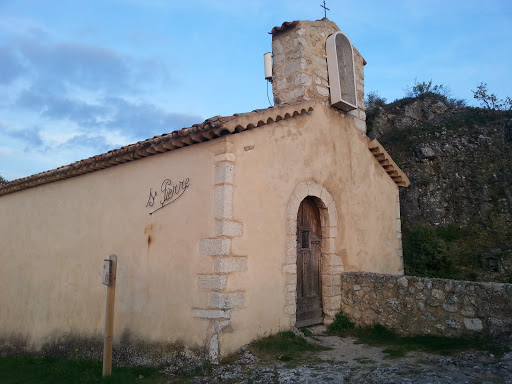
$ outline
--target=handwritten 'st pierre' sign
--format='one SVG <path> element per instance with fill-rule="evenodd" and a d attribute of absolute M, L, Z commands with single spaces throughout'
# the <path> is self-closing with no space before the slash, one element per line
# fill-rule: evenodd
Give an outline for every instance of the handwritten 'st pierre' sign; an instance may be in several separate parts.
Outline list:
<path fill-rule="evenodd" d="M 150 190 L 149 195 L 146 207 L 159 207 L 148 213 L 151 215 L 155 212 L 161 209 L 175 201 L 184 194 L 186 190 L 190 187 L 190 181 L 188 177 L 186 179 L 173 183 L 171 179 L 165 179 L 162 183 L 160 188 L 160 192 L 154 191 L 151 187 Z M 158 200 L 157 196 L 161 196 Z"/>

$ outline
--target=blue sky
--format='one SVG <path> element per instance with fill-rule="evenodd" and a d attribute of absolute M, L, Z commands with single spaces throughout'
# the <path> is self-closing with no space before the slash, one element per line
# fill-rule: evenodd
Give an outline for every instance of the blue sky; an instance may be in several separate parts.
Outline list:
<path fill-rule="evenodd" d="M 320 19 L 324 15 L 319 0 L 247 0 L 243 1 L 213 0 L 172 1 L 168 0 L 0 0 L 0 175 L 10 180 L 51 169 L 121 146 L 198 123 L 214 115 L 227 115 L 268 107 L 265 81 L 263 77 L 263 54 L 271 50 L 270 30 L 284 21 Z M 473 103 L 471 90 L 483 81 L 498 97 L 512 96 L 512 0 L 475 0 L 346 0 L 327 2 L 329 19 L 337 23 L 366 59 L 366 91 L 376 91 L 390 102 L 404 96 L 404 89 L 416 81 L 430 80 L 450 87 L 453 97 L 464 98 Z"/>

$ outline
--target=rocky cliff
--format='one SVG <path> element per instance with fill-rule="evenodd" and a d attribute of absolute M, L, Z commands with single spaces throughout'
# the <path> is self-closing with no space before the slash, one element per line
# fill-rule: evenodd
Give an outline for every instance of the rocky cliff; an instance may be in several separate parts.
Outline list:
<path fill-rule="evenodd" d="M 415 234 L 418 228 L 430 228 L 430 241 L 434 241 L 438 256 L 452 266 L 465 273 L 443 276 L 502 281 L 511 279 L 512 242 L 512 112 L 489 110 L 469 107 L 451 108 L 437 98 L 406 98 L 368 111 L 368 135 L 379 140 L 410 179 L 412 185 L 408 188 L 402 188 L 400 193 L 404 235 L 404 259 L 414 264 L 416 256 L 407 255 L 408 235 Z M 421 248 L 423 244 L 412 244 Z"/>

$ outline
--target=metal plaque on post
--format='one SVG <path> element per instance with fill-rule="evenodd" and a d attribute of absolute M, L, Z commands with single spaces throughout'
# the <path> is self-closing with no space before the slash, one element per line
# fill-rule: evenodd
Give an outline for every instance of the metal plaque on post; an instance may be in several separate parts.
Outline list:
<path fill-rule="evenodd" d="M 103 266 L 102 283 L 105 285 L 110 286 L 112 282 L 112 260 L 106 259 L 105 258 Z"/>
<path fill-rule="evenodd" d="M 105 321 L 104 349 L 103 354 L 103 376 L 110 376 L 112 369 L 112 355 L 113 333 L 114 311 L 115 291 L 116 285 L 117 255 L 110 255 L 109 258 L 104 260 L 103 268 L 102 283 L 107 285 L 106 310 Z"/>

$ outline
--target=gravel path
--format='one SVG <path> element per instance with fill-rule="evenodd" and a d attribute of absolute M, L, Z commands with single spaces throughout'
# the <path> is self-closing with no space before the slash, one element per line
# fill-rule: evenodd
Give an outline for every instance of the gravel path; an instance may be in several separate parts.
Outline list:
<path fill-rule="evenodd" d="M 499 358 L 488 352 L 465 352 L 453 357 L 447 357 L 420 352 L 408 353 L 406 357 L 394 359 L 387 359 L 381 348 L 356 343 L 354 338 L 341 338 L 334 336 L 315 336 L 314 341 L 333 349 L 326 351 L 316 352 L 300 363 L 291 364 L 277 361 L 270 362 L 261 360 L 248 349 L 243 348 L 239 358 L 233 363 L 216 367 L 209 377 L 194 377 L 192 383 L 203 384 L 217 383 L 270 384 L 370 383 L 382 384 L 395 383 L 429 383 L 433 384 L 458 383 L 499 383 L 512 384 L 512 351 Z M 167 383 L 174 383 L 172 379 Z"/>

